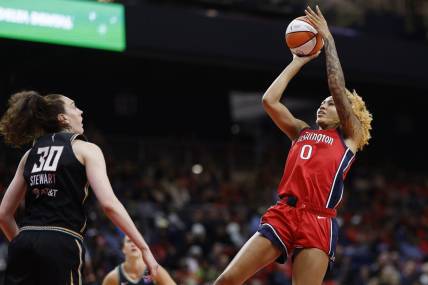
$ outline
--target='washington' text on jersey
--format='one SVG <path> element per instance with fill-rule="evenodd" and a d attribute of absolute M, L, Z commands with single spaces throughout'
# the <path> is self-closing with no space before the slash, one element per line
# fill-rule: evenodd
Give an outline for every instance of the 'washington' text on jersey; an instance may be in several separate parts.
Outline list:
<path fill-rule="evenodd" d="M 305 133 L 299 137 L 297 141 L 298 142 L 309 140 L 316 141 L 317 143 L 321 142 L 333 145 L 334 141 L 334 139 L 330 136 L 324 134 L 316 133 Z"/>
<path fill-rule="evenodd" d="M 284 169 L 284 173 L 278 188 L 278 192 L 279 196 L 296 196 L 299 200 L 320 208 L 329 208 L 334 209 L 339 205 L 342 199 L 344 187 L 344 180 L 354 159 L 355 155 L 346 145 L 340 130 L 336 129 L 304 129 L 297 140 L 293 141 L 287 159 Z"/>

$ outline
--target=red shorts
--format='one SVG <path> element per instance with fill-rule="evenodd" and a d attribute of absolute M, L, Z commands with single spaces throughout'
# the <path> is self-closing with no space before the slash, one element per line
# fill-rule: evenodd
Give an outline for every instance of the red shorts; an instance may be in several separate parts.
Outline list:
<path fill-rule="evenodd" d="M 329 256 L 331 261 L 334 261 L 335 250 L 338 234 L 338 225 L 336 219 L 328 216 L 321 213 L 317 214 L 301 206 L 293 207 L 280 200 L 277 204 L 269 208 L 266 213 L 262 216 L 260 226 L 258 230 L 262 235 L 272 241 L 273 244 L 279 247 L 283 254 L 276 261 L 280 263 L 284 263 L 289 255 L 296 249 L 313 248 L 317 248 L 322 250 Z"/>

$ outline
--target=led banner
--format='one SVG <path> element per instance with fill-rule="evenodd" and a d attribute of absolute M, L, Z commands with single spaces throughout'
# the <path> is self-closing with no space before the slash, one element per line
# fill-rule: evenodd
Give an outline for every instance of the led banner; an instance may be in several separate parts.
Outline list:
<path fill-rule="evenodd" d="M 126 48 L 125 31 L 124 7 L 120 4 L 65 0 L 45 0 L 41 1 L 29 0 L 0 0 L 0 37 L 56 44 L 68 45 L 117 51 L 122 51 Z"/>

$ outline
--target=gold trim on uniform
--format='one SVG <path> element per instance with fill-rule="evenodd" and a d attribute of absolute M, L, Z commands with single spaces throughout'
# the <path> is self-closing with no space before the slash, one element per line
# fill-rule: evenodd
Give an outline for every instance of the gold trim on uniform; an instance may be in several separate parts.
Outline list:
<path fill-rule="evenodd" d="M 85 195 L 82 201 L 82 205 L 83 205 L 88 196 L 89 192 L 89 182 L 87 182 L 84 188 L 84 191 Z"/>
<path fill-rule="evenodd" d="M 19 229 L 20 233 L 22 231 L 28 230 L 45 231 L 56 231 L 71 235 L 72 236 L 79 239 L 79 240 L 83 242 L 83 236 L 80 234 L 72 230 L 66 228 L 55 226 L 24 226 Z"/>
<path fill-rule="evenodd" d="M 78 285 L 82 285 L 81 271 L 82 263 L 83 265 L 82 252 L 82 248 L 79 242 L 80 241 L 75 240 L 76 243 L 79 251 L 79 259 L 78 274 L 79 280 Z"/>
<path fill-rule="evenodd" d="M 81 234 L 85 229 L 87 224 L 87 218 L 85 218 L 85 220 L 84 224 L 80 230 Z"/>
<path fill-rule="evenodd" d="M 84 191 L 85 195 L 82 201 L 82 204 L 83 206 L 88 196 L 89 192 L 89 182 L 87 182 L 84 188 Z M 81 234 L 85 229 L 87 224 L 87 219 L 86 217 L 83 225 L 80 230 Z"/>
<path fill-rule="evenodd" d="M 70 138 L 70 142 L 72 142 L 80 135 L 76 133 L 77 134 L 75 134 Z"/>

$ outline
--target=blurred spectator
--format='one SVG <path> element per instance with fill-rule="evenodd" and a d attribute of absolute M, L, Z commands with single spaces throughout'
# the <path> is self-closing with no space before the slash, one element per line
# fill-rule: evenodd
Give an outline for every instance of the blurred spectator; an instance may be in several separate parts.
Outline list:
<path fill-rule="evenodd" d="M 262 212 L 273 203 L 276 184 L 281 173 L 276 173 L 271 169 L 281 169 L 284 157 L 278 157 L 276 148 L 271 144 L 262 150 L 262 156 L 269 159 L 258 161 L 249 159 L 256 156 L 251 144 L 229 142 L 221 144 L 199 143 L 194 140 L 180 143 L 172 141 L 153 140 L 139 141 L 135 138 L 115 139 L 109 136 L 109 141 L 98 131 L 96 135 L 86 134 L 105 149 L 110 178 L 115 191 L 145 236 L 158 260 L 171 274 L 178 285 L 211 284 L 235 255 L 244 242 L 256 229 Z M 325 285 L 394 285 L 428 285 L 428 179 L 422 175 L 413 174 L 388 166 L 381 168 L 369 167 L 361 160 L 351 172 L 339 215 L 341 231 L 334 267 L 325 277 Z M 121 260 L 120 242 L 122 235 L 104 216 L 91 200 L 86 245 L 85 284 L 97 285 Z M 256 275 L 247 283 L 264 285 L 291 284 L 290 263 L 283 265 L 273 264 Z M 5 189 L 13 174 L 7 169 L 12 169 L 16 162 L 13 154 L 0 158 L 0 189 Z M 125 150 L 117 145 L 141 145 L 139 152 L 132 155 L 139 160 L 123 159 Z M 5 239 L 0 239 L 0 276 L 3 272 L 7 247 Z M 200 164 L 202 172 L 192 170 L 195 164 Z M 5 147 L 0 146 L 1 153 L 6 153 Z"/>

